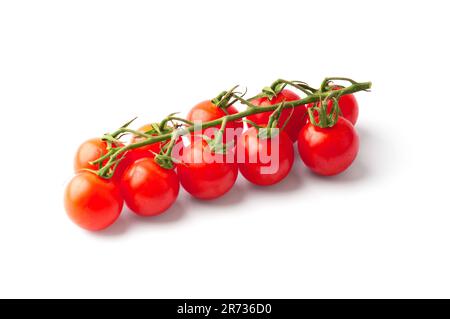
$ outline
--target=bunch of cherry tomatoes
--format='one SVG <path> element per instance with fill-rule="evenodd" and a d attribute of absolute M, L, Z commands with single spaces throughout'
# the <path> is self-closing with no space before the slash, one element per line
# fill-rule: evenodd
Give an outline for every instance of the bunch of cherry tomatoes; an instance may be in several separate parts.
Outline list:
<path fill-rule="evenodd" d="M 336 85 L 327 79 L 319 90 L 314 90 L 302 82 L 282 82 L 265 90 L 254 98 L 246 100 L 231 90 L 214 99 L 199 103 L 190 110 L 186 119 L 178 118 L 172 115 L 163 122 L 148 124 L 135 131 L 128 129 L 129 122 L 115 133 L 86 141 L 77 149 L 74 165 L 76 174 L 67 185 L 64 198 L 66 211 L 74 223 L 87 230 L 96 231 L 107 228 L 117 220 L 125 203 L 131 211 L 141 216 L 154 216 L 166 212 L 176 200 L 181 186 L 194 197 L 200 200 L 211 200 L 224 195 L 234 186 L 239 172 L 250 182 L 257 185 L 266 186 L 278 183 L 288 175 L 293 165 L 295 145 L 305 165 L 315 173 L 326 176 L 339 174 L 348 168 L 357 156 L 359 145 L 359 139 L 354 127 L 358 117 L 358 104 L 353 94 L 343 94 L 345 87 Z M 200 138 L 189 129 L 193 123 L 214 123 L 215 134 L 206 137 L 201 130 Z M 287 88 L 287 83 L 306 92 L 308 96 L 319 96 L 314 103 L 304 103 L 298 94 Z M 278 161 L 275 169 L 268 172 L 263 169 L 269 165 L 260 155 L 271 156 Z M 247 110 L 240 113 L 235 106 L 240 101 L 247 105 Z M 227 138 L 223 133 L 225 129 L 239 132 L 232 138 Z M 243 161 L 229 160 L 235 158 L 238 149 L 244 154 Z M 120 139 L 127 134 L 132 138 L 127 144 Z M 259 112 L 271 107 L 271 111 Z M 360 90 L 370 88 L 370 84 Z M 176 146 L 179 151 L 174 155 Z"/>

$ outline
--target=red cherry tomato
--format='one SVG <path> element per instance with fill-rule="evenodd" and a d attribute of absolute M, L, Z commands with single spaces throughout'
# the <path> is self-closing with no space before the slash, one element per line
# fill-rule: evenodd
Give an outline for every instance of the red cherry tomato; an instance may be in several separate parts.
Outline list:
<path fill-rule="evenodd" d="M 310 123 L 306 124 L 304 128 L 300 131 L 298 139 L 298 150 L 301 157 L 306 166 L 316 173 L 322 175 L 335 175 L 340 173 L 349 167 L 356 157 L 359 149 L 359 138 L 352 124 L 343 117 L 339 117 L 337 122 L 332 128 L 323 128 L 317 127 Z"/>
<path fill-rule="evenodd" d="M 121 160 L 118 164 L 114 173 L 112 180 L 119 183 L 124 173 L 128 168 L 129 167 L 138 160 L 144 158 L 154 158 L 155 155 L 151 152 L 150 152 L 148 148 L 136 148 L 138 149 L 133 149 L 128 151 L 123 155 Z"/>
<path fill-rule="evenodd" d="M 152 216 L 161 214 L 169 208 L 175 201 L 179 192 L 179 181 L 174 169 L 166 169 L 159 166 L 154 160 L 154 158 L 141 158 L 128 167 L 121 179 L 120 188 L 125 201 L 128 207 L 137 214 L 143 216 Z"/>
<path fill-rule="evenodd" d="M 220 108 L 215 105 L 211 101 L 207 100 L 200 103 L 194 106 L 190 111 L 187 116 L 187 120 L 194 122 L 206 122 L 218 119 L 223 117 L 229 114 L 234 114 L 239 112 L 234 106 L 229 106 L 226 113 Z M 226 124 L 226 130 L 234 133 L 230 130 L 242 129 L 243 125 L 242 121 L 231 121 Z M 203 130 L 200 132 L 194 132 L 195 135 L 205 135 L 211 138 L 215 137 L 214 136 L 214 129 L 209 129 Z M 224 140 L 226 143 L 230 142 L 226 137 L 227 135 L 225 131 Z M 218 125 L 214 128 L 220 129 L 221 125 Z M 236 141 L 237 137 L 234 137 L 234 141 Z M 201 137 L 197 138 L 201 140 Z M 235 135 L 237 136 L 239 132 Z"/>
<path fill-rule="evenodd" d="M 77 172 L 83 169 L 99 170 L 99 164 L 91 165 L 90 162 L 94 161 L 107 153 L 107 143 L 99 138 L 93 138 L 86 141 L 80 145 L 76 153 L 74 161 L 74 171 Z M 101 165 L 105 165 L 108 160 L 105 160 Z"/>
<path fill-rule="evenodd" d="M 95 138 L 88 140 L 81 145 L 77 151 L 74 163 L 74 169 L 76 173 L 83 169 L 99 170 L 99 164 L 91 165 L 90 162 L 95 160 L 107 153 L 107 143 L 99 138 Z M 121 160 L 118 165 L 111 180 L 115 182 L 118 182 L 126 169 L 138 159 L 148 157 L 154 157 L 154 154 L 150 151 L 155 151 L 159 152 L 161 142 L 144 147 L 130 150 L 118 156 Z M 102 167 L 108 162 L 108 158 L 102 162 Z M 124 146 L 122 143 L 120 146 Z"/>
<path fill-rule="evenodd" d="M 183 149 L 182 163 L 177 166 L 177 170 L 180 182 L 184 189 L 193 196 L 199 199 L 207 200 L 217 198 L 228 192 L 232 187 L 237 179 L 238 169 L 233 150 L 228 150 L 229 154 L 223 154 L 211 153 L 210 149 L 204 141 L 198 140 Z"/>
<path fill-rule="evenodd" d="M 341 116 L 349 120 L 354 126 L 356 123 L 358 118 L 359 110 L 358 102 L 357 101 L 353 94 L 347 94 L 342 96 L 338 100 L 338 104 L 342 114 Z M 333 104 L 334 103 L 330 100 L 327 104 L 327 109 L 330 113 L 332 108 Z M 338 90 L 343 87 L 337 86 L 333 86 L 331 90 Z M 308 108 L 313 106 L 313 103 L 308 104 Z M 317 104 L 320 106 L 320 103 Z"/>
<path fill-rule="evenodd" d="M 155 155 L 160 153 L 161 149 L 165 145 L 171 141 L 169 139 L 164 141 L 155 143 L 127 151 L 120 162 L 117 167 L 114 175 L 112 180 L 118 181 L 128 167 L 138 160 L 144 158 L 153 158 Z M 173 149 L 172 154 L 172 158 L 179 159 L 180 155 L 180 151 L 183 146 L 182 138 L 180 136 L 177 141 L 177 145 Z M 147 124 L 138 129 L 139 132 L 145 133 L 151 130 L 152 128 L 151 124 Z M 131 143 L 136 143 L 144 140 L 144 137 L 134 136 L 131 141 Z"/>
<path fill-rule="evenodd" d="M 237 145 L 239 164 L 239 169 L 242 175 L 249 181 L 257 185 L 270 185 L 278 183 L 286 177 L 292 168 L 294 157 L 293 145 L 288 135 L 283 131 L 279 131 L 278 135 L 268 139 L 261 139 L 258 135 L 258 130 L 252 127 L 243 134 L 239 140 Z"/>
<path fill-rule="evenodd" d="M 294 108 L 287 108 L 282 111 L 278 123 L 278 127 L 282 127 L 289 118 L 289 122 L 285 126 L 284 130 L 294 143 L 297 139 L 298 133 L 305 124 L 307 120 L 306 108 L 303 104 Z M 301 100 L 299 96 L 290 90 L 284 89 L 276 96 L 270 100 L 266 97 L 263 97 L 252 100 L 251 103 L 257 106 L 268 106 L 284 102 L 287 102 L 297 100 Z M 250 115 L 248 119 L 261 126 L 267 126 L 271 112 L 266 112 Z"/>
<path fill-rule="evenodd" d="M 102 178 L 88 171 L 84 171 L 77 174 L 69 183 L 66 188 L 64 200 L 67 213 L 73 222 L 82 228 L 93 231 L 101 230 L 111 225 L 120 215 L 123 205 L 123 200 L 120 194 L 120 191 L 117 185 L 111 181 Z"/>

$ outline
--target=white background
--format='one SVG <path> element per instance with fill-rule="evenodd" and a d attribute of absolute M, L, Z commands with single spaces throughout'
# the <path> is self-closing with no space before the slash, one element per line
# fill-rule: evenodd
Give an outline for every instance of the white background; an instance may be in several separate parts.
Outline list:
<path fill-rule="evenodd" d="M 0 114 L 1 124 L 0 189 L 0 297 L 139 297 L 168 298 L 221 297 L 288 298 L 343 297 L 450 297 L 449 130 L 450 106 L 448 102 L 449 64 L 448 32 L 450 25 L 445 1 L 393 1 L 385 2 L 336 1 L 3 1 L 0 5 Z M 372 93 L 359 93 L 360 117 L 357 127 L 361 142 L 360 155 L 350 170 L 335 178 L 320 178 L 309 173 L 298 160 L 291 175 L 280 185 L 258 189 L 240 179 L 230 194 L 214 202 L 198 202 L 182 192 L 177 203 L 165 215 L 142 220 L 126 210 L 115 225 L 102 233 L 87 233 L 69 222 L 61 201 L 65 183 L 71 178 L 73 153 L 83 140 L 116 128 L 128 120 L 139 115 L 137 125 L 157 120 L 174 111 L 185 112 L 196 103 L 211 97 L 237 83 L 248 87 L 250 95 L 279 77 L 306 81 L 317 87 L 324 76 L 348 76 L 360 81 L 374 81 Z"/>

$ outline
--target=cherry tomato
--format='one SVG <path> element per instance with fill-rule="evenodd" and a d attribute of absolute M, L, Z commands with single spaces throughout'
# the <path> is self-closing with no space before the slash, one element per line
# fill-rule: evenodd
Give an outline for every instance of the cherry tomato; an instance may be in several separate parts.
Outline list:
<path fill-rule="evenodd" d="M 356 99 L 353 94 L 348 94 L 341 96 L 338 100 L 338 104 L 342 114 L 340 115 L 350 121 L 354 126 L 357 121 L 359 112 L 359 108 L 358 103 Z M 327 104 L 327 109 L 330 113 L 332 108 L 333 104 L 334 103 L 330 100 Z M 342 88 L 341 86 L 333 86 L 331 90 L 338 90 Z M 315 104 L 311 103 L 312 104 L 308 104 L 308 108 L 313 106 Z M 317 104 L 320 106 L 320 103 Z"/>
<path fill-rule="evenodd" d="M 139 159 L 129 166 L 122 176 L 120 184 L 120 188 L 126 204 L 134 212 L 138 215 L 145 216 L 151 216 L 158 215 L 166 211 L 175 201 L 179 192 L 179 181 L 177 175 L 173 169 L 166 169 L 161 167 L 150 157 Z"/>
<path fill-rule="evenodd" d="M 304 128 L 300 131 L 298 138 L 298 150 L 301 157 L 306 166 L 316 173 L 322 175 L 335 175 L 340 173 L 349 167 L 356 157 L 359 149 L 359 138 L 352 124 L 343 117 L 339 117 L 337 122 L 332 128 L 322 128 L 315 126 L 311 123 L 306 124 Z"/>
<path fill-rule="evenodd" d="M 84 171 L 77 174 L 69 183 L 66 188 L 64 200 L 67 213 L 73 222 L 85 229 L 93 231 L 101 230 L 111 225 L 120 215 L 123 205 L 123 200 L 120 194 L 120 190 L 116 184 L 109 180 L 104 179 L 88 171 Z"/>
<path fill-rule="evenodd" d="M 239 164 L 239 169 L 242 175 L 249 181 L 257 185 L 270 185 L 278 183 L 286 177 L 292 168 L 294 157 L 293 145 L 288 135 L 284 131 L 280 131 L 277 135 L 271 138 L 265 139 L 258 137 L 258 130 L 252 127 L 243 134 L 239 140 L 237 145 Z"/>
<path fill-rule="evenodd" d="M 78 172 L 83 169 L 99 170 L 99 164 L 91 165 L 90 162 L 95 160 L 107 153 L 107 143 L 99 138 L 94 138 L 89 140 L 88 140 L 81 145 L 78 150 L 75 157 L 74 166 L 75 172 Z M 121 160 L 118 165 L 111 180 L 114 182 L 118 182 L 126 169 L 138 159 L 148 157 L 154 157 L 154 154 L 149 150 L 156 150 L 159 152 L 159 143 L 148 145 L 151 147 L 144 147 L 130 150 L 120 155 Z M 101 163 L 104 165 L 108 162 L 108 158 Z M 124 146 L 122 143 L 120 146 Z"/>
<path fill-rule="evenodd" d="M 194 106 L 190 111 L 187 116 L 187 120 L 194 122 L 206 122 L 218 119 L 229 114 L 234 114 L 239 112 L 234 106 L 230 106 L 226 109 L 227 113 L 223 110 L 215 105 L 211 101 L 207 100 L 200 103 Z M 232 133 L 234 132 L 230 130 L 242 129 L 243 125 L 242 121 L 231 121 L 226 124 L 226 130 Z M 196 135 L 205 135 L 211 138 L 215 137 L 214 136 L 214 129 L 210 128 L 194 133 Z M 224 135 L 224 140 L 226 143 L 231 142 L 225 137 L 227 136 L 226 131 Z M 239 132 L 236 132 L 236 136 L 233 137 L 236 142 L 237 136 Z M 221 125 L 218 125 L 214 128 L 220 129 Z M 201 140 L 201 137 L 197 138 Z M 193 135 L 190 136 L 194 137 Z"/>
<path fill-rule="evenodd" d="M 154 158 L 155 155 L 151 152 L 150 152 L 148 148 L 136 148 L 138 149 L 133 149 L 128 151 L 123 155 L 121 160 L 117 166 L 113 176 L 112 180 L 119 183 L 124 173 L 127 169 L 130 166 L 138 160 L 144 158 Z"/>
<path fill-rule="evenodd" d="M 305 124 L 307 120 L 306 108 L 303 104 L 294 108 L 287 108 L 282 111 L 278 123 L 278 127 L 282 128 L 286 121 L 289 120 L 284 129 L 284 130 L 294 143 L 297 139 L 298 133 Z M 263 97 L 252 100 L 251 103 L 257 106 L 268 106 L 284 102 L 300 100 L 299 96 L 290 90 L 284 89 L 276 96 L 270 100 L 267 97 Z M 271 112 L 266 112 L 250 115 L 248 119 L 261 126 L 267 126 Z"/>
<path fill-rule="evenodd" d="M 83 169 L 99 170 L 99 164 L 91 165 L 90 162 L 96 160 L 107 153 L 107 143 L 99 138 L 93 138 L 86 141 L 80 145 L 76 153 L 74 161 L 74 171 L 77 172 Z M 108 160 L 106 159 L 101 165 L 105 165 Z"/>
<path fill-rule="evenodd" d="M 118 165 L 114 174 L 113 179 L 118 182 L 126 169 L 136 161 L 140 159 L 149 157 L 153 158 L 155 154 L 159 154 L 163 146 L 170 142 L 170 140 L 166 140 L 164 141 L 155 143 L 127 151 L 123 156 L 123 158 Z M 180 158 L 180 151 L 183 147 L 182 137 L 179 137 L 174 148 L 173 147 L 172 156 L 175 160 Z M 145 133 L 151 130 L 152 128 L 151 124 L 147 124 L 138 129 L 139 132 Z M 129 143 L 136 143 L 144 140 L 144 137 L 134 136 Z"/>
<path fill-rule="evenodd" d="M 196 198 L 206 200 L 218 198 L 228 192 L 232 187 L 237 179 L 238 171 L 238 167 L 235 161 L 235 156 L 233 151 L 229 149 L 228 154 L 222 154 L 212 153 L 207 144 L 203 140 L 198 140 L 183 149 L 182 163 L 177 166 L 177 170 L 181 184 L 186 191 Z"/>

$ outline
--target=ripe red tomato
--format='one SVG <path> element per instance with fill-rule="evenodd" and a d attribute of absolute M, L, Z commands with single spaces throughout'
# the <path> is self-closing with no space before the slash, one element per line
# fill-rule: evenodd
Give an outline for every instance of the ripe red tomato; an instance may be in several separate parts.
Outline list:
<path fill-rule="evenodd" d="M 194 122 L 206 122 L 218 119 L 223 117 L 227 115 L 227 113 L 231 115 L 239 112 L 234 106 L 229 106 L 226 113 L 220 108 L 215 105 L 211 101 L 207 100 L 200 103 L 194 106 L 190 111 L 187 116 L 187 120 Z M 229 131 L 229 130 L 242 129 L 243 125 L 242 121 L 231 121 L 226 124 L 226 130 Z M 211 138 L 214 138 L 214 133 L 208 134 L 210 132 L 214 129 L 207 129 L 200 132 L 196 132 L 193 134 L 200 135 L 205 135 Z M 231 141 L 231 140 L 226 139 L 226 133 L 225 131 L 224 141 L 227 143 Z M 214 128 L 220 129 L 221 125 L 218 125 Z M 234 137 L 235 142 L 237 137 Z"/>
<path fill-rule="evenodd" d="M 237 146 L 239 169 L 242 175 L 249 181 L 257 185 L 270 185 L 278 183 L 286 177 L 292 168 L 294 157 L 293 145 L 288 135 L 283 131 L 279 131 L 278 135 L 268 139 L 261 139 L 258 135 L 258 130 L 252 127 L 243 134 L 239 140 Z"/>
<path fill-rule="evenodd" d="M 76 153 L 74 161 L 74 171 L 77 172 L 83 169 L 99 170 L 99 164 L 91 165 L 90 162 L 96 160 L 107 153 L 107 143 L 99 138 L 93 138 L 86 141 L 80 145 Z M 106 164 L 107 160 L 105 160 L 102 165 Z"/>
<path fill-rule="evenodd" d="M 67 213 L 73 222 L 85 229 L 93 231 L 101 230 L 111 225 L 120 215 L 123 205 L 123 200 L 120 194 L 120 191 L 117 185 L 111 181 L 102 178 L 88 171 L 84 171 L 77 174 L 69 183 L 66 188 L 64 200 Z"/>
<path fill-rule="evenodd" d="M 164 141 L 151 144 L 127 151 L 123 156 L 123 158 L 120 162 L 117 167 L 114 175 L 112 180 L 119 181 L 126 169 L 139 159 L 144 158 L 153 158 L 155 154 L 159 154 L 163 146 L 170 142 L 170 139 Z M 180 150 L 183 146 L 182 138 L 180 136 L 176 143 L 178 144 L 173 149 L 172 153 L 172 157 L 179 160 L 180 154 Z M 152 129 L 151 124 L 147 124 L 138 129 L 139 133 L 140 132 L 146 133 Z M 131 143 L 136 143 L 144 140 L 144 137 L 135 136 L 131 139 Z"/>
<path fill-rule="evenodd" d="M 154 154 L 147 149 L 141 148 L 136 148 L 138 149 L 133 149 L 128 151 L 123 155 L 121 160 L 117 166 L 113 176 L 112 180 L 119 183 L 124 173 L 127 169 L 130 166 L 138 160 L 144 158 L 154 158 Z"/>
<path fill-rule="evenodd" d="M 322 128 L 315 126 L 311 123 L 306 124 L 304 128 L 300 131 L 298 138 L 298 150 L 301 157 L 306 166 L 316 173 L 322 175 L 335 175 L 340 173 L 349 167 L 356 157 L 359 149 L 359 138 L 352 124 L 343 117 L 339 117 L 337 122 L 332 128 Z"/>
<path fill-rule="evenodd" d="M 179 192 L 179 180 L 174 170 L 166 169 L 161 167 L 151 158 L 147 157 L 138 160 L 128 167 L 121 178 L 120 187 L 125 202 L 130 209 L 137 214 L 143 216 L 152 216 L 161 214 L 169 208 L 175 201 Z"/>
<path fill-rule="evenodd" d="M 182 163 L 177 166 L 177 170 L 180 182 L 184 189 L 193 196 L 199 199 L 207 200 L 217 198 L 228 192 L 232 187 L 237 179 L 238 171 L 233 150 L 228 150 L 229 154 L 222 154 L 212 153 L 207 144 L 203 140 L 198 140 L 183 149 Z"/>
<path fill-rule="evenodd" d="M 77 151 L 74 163 L 74 169 L 76 173 L 83 169 L 99 170 L 100 166 L 99 164 L 91 165 L 90 162 L 95 160 L 107 153 L 107 143 L 99 138 L 94 138 L 89 140 L 88 140 L 81 145 Z M 117 183 L 126 169 L 138 159 L 148 157 L 154 157 L 154 154 L 150 150 L 159 152 L 160 143 L 156 143 L 145 147 L 130 150 L 118 156 L 121 160 L 118 165 L 111 180 Z M 108 162 L 108 158 L 102 162 L 102 167 Z M 123 144 L 119 145 L 123 147 Z"/>
<path fill-rule="evenodd" d="M 342 114 L 341 116 L 349 120 L 354 126 L 356 123 L 358 118 L 359 110 L 358 102 L 357 101 L 353 94 L 347 94 L 342 96 L 338 100 L 338 104 Z M 327 109 L 330 113 L 332 108 L 333 104 L 334 103 L 330 100 L 327 104 Z M 338 90 L 343 87 L 337 86 L 333 86 L 331 90 Z M 308 108 L 313 106 L 313 103 L 308 104 Z M 320 106 L 320 103 L 317 104 Z"/>
<path fill-rule="evenodd" d="M 282 111 L 278 123 L 278 127 L 282 127 L 289 118 L 289 122 L 285 126 L 284 130 L 294 143 L 297 139 L 298 133 L 305 124 L 307 120 L 307 115 L 306 108 L 303 104 L 294 108 L 287 108 Z M 276 96 L 270 100 L 266 97 L 263 97 L 252 100 L 251 103 L 257 106 L 268 106 L 284 102 L 300 100 L 299 96 L 290 90 L 284 89 Z M 248 119 L 261 126 L 267 126 L 271 112 L 263 112 L 265 113 L 254 114 L 249 116 Z"/>

